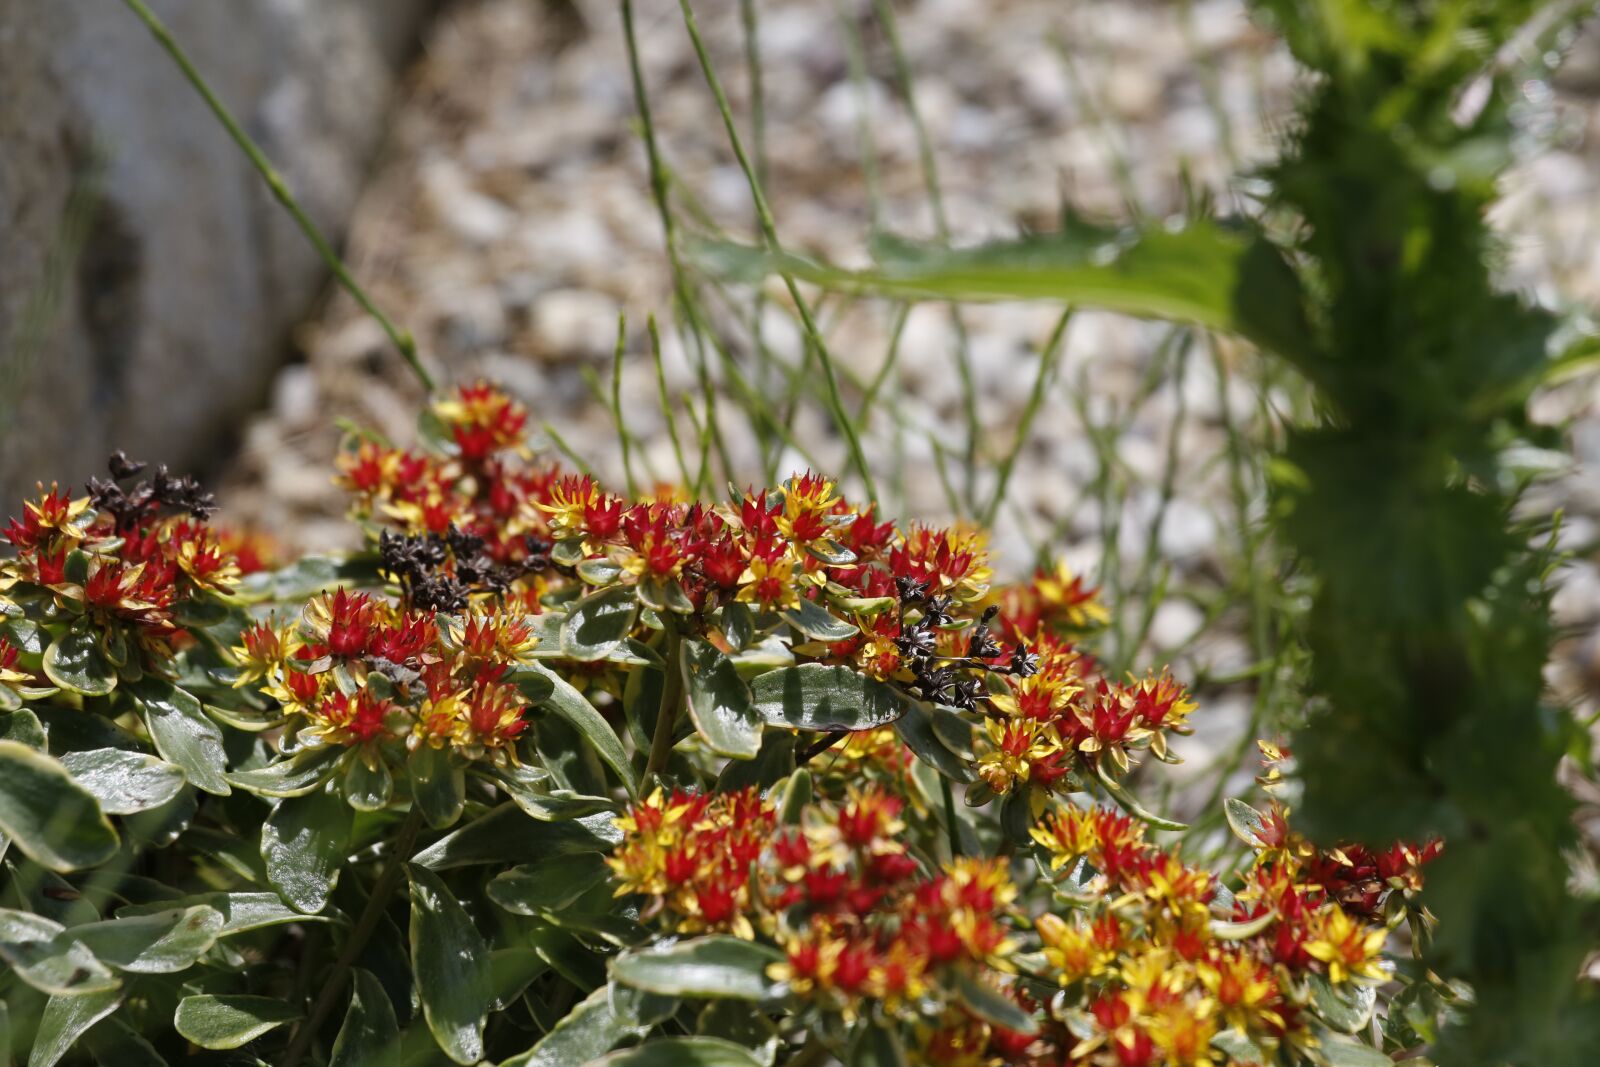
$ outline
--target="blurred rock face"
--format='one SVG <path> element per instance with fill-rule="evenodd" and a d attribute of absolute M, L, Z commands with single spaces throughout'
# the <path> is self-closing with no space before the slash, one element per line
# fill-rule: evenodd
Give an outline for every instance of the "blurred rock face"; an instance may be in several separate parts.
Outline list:
<path fill-rule="evenodd" d="M 320 261 L 186 81 L 138 20 L 121 3 L 63 4 L 0 0 L 0 332 L 0 494 L 10 501 L 39 477 L 83 480 L 112 448 L 180 465 L 204 464 L 240 417 L 262 400 L 290 326 L 303 315 L 325 276 Z M 333 236 L 355 200 L 366 162 L 382 136 L 384 111 L 431 0 L 262 0 L 237 4 L 150 0 L 215 90 L 276 164 L 316 222 Z"/>

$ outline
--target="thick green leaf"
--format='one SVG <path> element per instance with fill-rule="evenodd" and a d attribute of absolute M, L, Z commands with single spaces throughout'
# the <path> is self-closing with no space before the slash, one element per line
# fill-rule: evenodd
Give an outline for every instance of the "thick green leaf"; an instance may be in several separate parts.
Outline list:
<path fill-rule="evenodd" d="M 43 1010 L 28 1061 L 28 1067 L 53 1067 L 91 1027 L 115 1011 L 121 1002 L 123 994 L 120 990 L 107 990 L 79 995 L 52 996 Z"/>
<path fill-rule="evenodd" d="M 747 646 L 754 637 L 754 616 L 748 605 L 738 601 L 730 601 L 721 608 L 721 618 L 722 632 L 730 647 L 737 651 Z"/>
<path fill-rule="evenodd" d="M 353 990 L 344 1021 L 332 1048 L 328 1067 L 400 1067 L 400 1032 L 393 1005 L 383 987 L 371 973 L 356 967 L 352 970 Z"/>
<path fill-rule="evenodd" d="M 753 707 L 751 691 L 728 658 L 709 643 L 685 637 L 680 643 L 680 662 L 688 711 L 700 735 L 714 753 L 739 759 L 751 759 L 760 752 L 762 724 Z"/>
<path fill-rule="evenodd" d="M 972 1013 L 994 1025 L 1025 1034 L 1037 1033 L 1037 1023 L 1031 1014 L 1025 1011 L 1013 1000 L 970 974 L 962 972 L 955 976 L 956 991 L 962 1002 Z"/>
<path fill-rule="evenodd" d="M 795 749 L 798 735 L 788 730 L 774 730 L 764 732 L 760 751 L 753 760 L 729 760 L 718 777 L 715 792 L 729 792 L 753 786 L 763 790 L 789 775 L 795 766 Z"/>
<path fill-rule="evenodd" d="M 612 976 L 620 983 L 650 992 L 675 996 L 764 1000 L 772 994 L 775 984 L 765 973 L 768 966 L 783 959 L 782 954 L 766 946 L 725 935 L 715 935 L 677 942 L 665 942 L 648 948 L 621 953 L 612 963 Z"/>
<path fill-rule="evenodd" d="M 63 872 L 95 866 L 111 858 L 118 848 L 118 837 L 92 793 L 77 781 L 54 759 L 14 741 L 0 741 L 0 832 L 32 860 L 53 871 Z"/>
<path fill-rule="evenodd" d="M 1330 1034 L 1322 1038 L 1316 1051 L 1317 1060 L 1329 1067 L 1395 1067 L 1393 1058 L 1371 1047 L 1346 1037 Z"/>
<path fill-rule="evenodd" d="M 232 792 L 226 777 L 226 759 L 220 729 L 204 714 L 200 702 L 185 690 L 162 680 L 146 677 L 134 685 L 134 695 L 144 709 L 144 720 L 159 753 L 167 760 L 181 767 L 190 783 L 205 792 L 224 796 Z"/>
<path fill-rule="evenodd" d="M 135 916 L 122 917 L 78 926 L 70 930 L 71 936 L 90 949 L 99 959 L 113 967 L 136 973 L 175 973 L 189 968 L 213 945 L 221 933 L 225 922 L 221 912 L 202 905 Z"/>
<path fill-rule="evenodd" d="M 933 716 L 940 713 L 937 709 L 931 710 L 917 702 L 908 702 L 904 714 L 893 723 L 896 732 L 904 744 L 920 759 L 946 777 L 960 783 L 969 783 L 975 779 L 970 763 L 951 750 L 941 739 L 936 729 Z"/>
<path fill-rule="evenodd" d="M 530 664 L 520 673 L 532 673 L 545 679 L 552 685 L 552 692 L 540 706 L 548 708 L 562 718 L 588 742 L 602 761 L 615 773 L 632 795 L 637 789 L 633 771 L 621 742 L 614 730 L 580 692 L 554 672 L 539 664 Z"/>
<path fill-rule="evenodd" d="M 330 775 L 334 766 L 345 752 L 340 746 L 325 745 L 302 750 L 287 758 L 257 769 L 232 772 L 226 776 L 228 782 L 247 792 L 262 796 L 281 797 L 299 796 L 313 791 Z"/>
<path fill-rule="evenodd" d="M 716 271 L 747 277 L 779 272 L 832 289 L 914 298 L 977 300 L 1045 299 L 1150 318 L 1181 321 L 1246 337 L 1264 348 L 1292 357 L 1304 355 L 1310 334 L 1298 281 L 1281 254 L 1261 236 L 1249 230 L 1229 230 L 1211 221 L 1194 221 L 1181 230 L 1155 228 L 1123 233 L 1076 222 L 1062 233 L 998 242 L 958 251 L 919 248 L 898 242 L 881 244 L 878 269 L 851 273 L 796 256 L 722 244 L 706 244 L 698 252 Z"/>
<path fill-rule="evenodd" d="M 1265 825 L 1265 817 L 1245 801 L 1232 797 L 1224 799 L 1225 814 L 1228 825 L 1235 835 L 1244 843 L 1254 849 L 1261 849 L 1263 841 L 1262 832 Z"/>
<path fill-rule="evenodd" d="M 91 1028 L 81 1040 L 100 1067 L 169 1067 L 166 1061 L 147 1040 L 113 1015 L 103 1019 Z"/>
<path fill-rule="evenodd" d="M 508 865 L 539 861 L 576 852 L 610 852 L 622 838 L 612 815 L 603 813 L 563 823 L 540 822 L 531 819 L 514 804 L 507 802 L 477 819 L 462 826 L 417 854 L 412 861 L 434 870 L 489 863 Z"/>
<path fill-rule="evenodd" d="M 1212 1037 L 1211 1046 L 1223 1052 L 1239 1064 L 1263 1064 L 1268 1062 L 1266 1056 L 1259 1046 L 1246 1035 L 1230 1027 L 1223 1027 Z"/>
<path fill-rule="evenodd" d="M 260 848 L 268 879 L 288 903 L 303 912 L 313 914 L 322 911 L 337 880 L 346 856 L 354 814 L 343 799 L 327 789 L 304 796 L 280 799 L 263 825 Z"/>
<path fill-rule="evenodd" d="M 780 823 L 791 826 L 799 825 L 805 808 L 812 802 L 814 791 L 813 777 L 807 768 L 800 767 L 793 772 L 784 790 L 782 803 L 780 809 Z"/>
<path fill-rule="evenodd" d="M 808 637 L 821 641 L 834 642 L 845 640 L 858 633 L 860 629 L 856 625 L 840 619 L 816 602 L 802 599 L 798 605 L 780 613 L 783 620 Z"/>
<path fill-rule="evenodd" d="M 1349 982 L 1336 988 L 1322 975 L 1312 975 L 1308 978 L 1312 1008 L 1321 1019 L 1336 1030 L 1353 1034 L 1363 1029 L 1370 1022 L 1376 1006 L 1376 987 Z"/>
<path fill-rule="evenodd" d="M 103 813 L 122 815 L 137 813 L 165 804 L 178 794 L 186 780 L 182 769 L 151 755 L 110 748 L 64 753 L 58 760 L 77 782 L 94 795 Z"/>
<path fill-rule="evenodd" d="M 288 907 L 277 894 L 268 892 L 217 892 L 192 895 L 181 900 L 132 905 L 118 909 L 117 918 L 152 915 L 177 907 L 204 906 L 221 914 L 223 923 L 216 936 L 223 938 L 272 926 L 315 921 L 337 921 L 336 915 L 308 915 Z"/>
<path fill-rule="evenodd" d="M 585 597 L 571 606 L 561 626 L 560 641 L 562 652 L 570 658 L 582 661 L 594 661 L 604 659 L 622 643 L 634 626 L 638 608 L 636 595 L 632 586 L 613 586 Z"/>
<path fill-rule="evenodd" d="M 750 683 L 757 713 L 765 723 L 814 731 L 861 730 L 874 728 L 894 721 L 904 714 L 910 701 L 888 685 L 870 678 L 848 667 L 805 664 L 766 672 L 758 676 Z"/>
<path fill-rule="evenodd" d="M 602 856 L 596 853 L 575 853 L 513 868 L 498 875 L 488 883 L 488 896 L 506 910 L 523 915 L 536 915 L 543 911 L 556 911 L 567 906 L 605 879 L 609 870 Z"/>
<path fill-rule="evenodd" d="M 531 1050 L 502 1062 L 501 1067 L 567 1067 L 571 1065 L 592 1063 L 622 1041 L 645 1034 L 653 1022 L 669 1014 L 674 1001 L 628 987 L 608 984 L 598 988 L 570 1011 Z"/>
<path fill-rule="evenodd" d="M 442 829 L 452 826 L 460 817 L 465 805 L 465 769 L 448 748 L 423 744 L 410 754 L 407 764 L 413 800 L 432 828 Z"/>
<path fill-rule="evenodd" d="M 174 1021 L 175 1028 L 186 1039 L 204 1049 L 223 1050 L 238 1048 L 277 1027 L 298 1019 L 301 1014 L 282 1000 L 263 996 L 241 995 L 196 995 L 183 998 L 177 1006 Z"/>
<path fill-rule="evenodd" d="M 0 741 L 12 741 L 40 751 L 47 750 L 48 735 L 37 715 L 25 706 L 0 715 Z"/>
<path fill-rule="evenodd" d="M 536 784 L 531 772 L 537 772 L 541 783 L 549 779 L 549 774 L 541 769 L 524 767 L 498 769 L 491 777 L 497 786 L 525 813 L 538 820 L 559 822 L 591 815 L 603 811 L 616 812 L 617 804 L 608 797 L 586 796 L 562 789 L 545 789 Z"/>
<path fill-rule="evenodd" d="M 763 1062 L 741 1046 L 718 1038 L 706 1037 L 681 1037 L 658 1039 L 633 1048 L 611 1053 L 593 1061 L 594 1067 L 764 1067 Z"/>
<path fill-rule="evenodd" d="M 470 917 L 436 874 L 424 867 L 408 866 L 411 889 L 410 947 L 414 963 L 417 988 L 428 1027 L 442 1050 L 457 1064 L 474 1064 L 484 1055 L 483 1028 L 492 998 L 489 949 Z"/>
<path fill-rule="evenodd" d="M 28 912 L 0 908 L 0 961 L 27 984 L 47 994 L 72 995 L 113 990 L 120 986 L 120 980 L 96 958 L 93 952 L 70 935 L 62 925 L 44 917 Z"/>
<path fill-rule="evenodd" d="M 1187 825 L 1166 818 L 1151 812 L 1142 806 L 1132 794 L 1106 770 L 1103 760 L 1096 760 L 1096 770 L 1101 782 L 1107 792 L 1126 813 L 1142 821 L 1156 829 L 1179 831 L 1187 829 Z"/>
<path fill-rule="evenodd" d="M 859 1023 L 857 1037 L 851 1044 L 846 1060 L 847 1067 L 908 1067 L 909 1062 L 898 1032 L 869 1018 Z"/>
<path fill-rule="evenodd" d="M 118 681 L 116 668 L 105 655 L 101 648 L 98 634 L 88 626 L 74 626 L 55 639 L 45 651 L 43 658 L 43 669 L 48 678 L 58 687 L 89 696 L 105 696 L 115 689 Z"/>
<path fill-rule="evenodd" d="M 341 785 L 343 794 L 351 807 L 358 811 L 370 812 L 383 810 L 391 801 L 393 793 L 393 778 L 387 764 L 381 757 L 374 760 L 370 767 L 360 756 L 350 759 L 345 769 Z"/>

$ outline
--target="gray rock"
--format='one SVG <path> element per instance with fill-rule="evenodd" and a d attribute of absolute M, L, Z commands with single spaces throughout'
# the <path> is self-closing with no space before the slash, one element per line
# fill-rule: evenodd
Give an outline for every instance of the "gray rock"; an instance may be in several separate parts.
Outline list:
<path fill-rule="evenodd" d="M 80 483 L 112 448 L 188 467 L 213 454 L 244 412 L 261 403 L 293 322 L 303 314 L 324 280 L 319 260 L 191 87 L 141 24 L 120 4 L 43 4 L 30 0 L 0 0 L 0 145 L 0 460 L 0 490 L 11 509 L 18 493 L 40 476 Z M 165 1 L 151 4 L 249 133 L 260 142 L 313 218 L 333 236 L 354 202 L 367 159 L 382 134 L 382 116 L 429 0 L 272 0 L 226 5 Z"/>

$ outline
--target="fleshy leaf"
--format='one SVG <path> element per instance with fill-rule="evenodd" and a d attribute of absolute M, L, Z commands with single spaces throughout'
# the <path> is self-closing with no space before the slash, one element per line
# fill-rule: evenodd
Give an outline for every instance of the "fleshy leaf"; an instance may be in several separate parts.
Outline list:
<path fill-rule="evenodd" d="M 92 793 L 75 779 L 56 760 L 14 741 L 0 741 L 0 832 L 32 860 L 53 871 L 64 872 L 95 866 L 113 857 L 118 847 L 118 837 Z"/>
<path fill-rule="evenodd" d="M 426 868 L 410 864 L 411 910 L 409 937 L 417 987 L 427 1024 L 440 1048 L 457 1064 L 475 1064 L 484 1056 L 483 1031 L 492 996 L 489 949 L 467 913 L 438 876 Z"/>

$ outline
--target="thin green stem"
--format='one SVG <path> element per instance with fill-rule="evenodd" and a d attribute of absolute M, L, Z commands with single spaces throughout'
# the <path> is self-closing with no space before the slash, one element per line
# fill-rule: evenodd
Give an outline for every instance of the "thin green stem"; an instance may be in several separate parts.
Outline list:
<path fill-rule="evenodd" d="M 366 312 L 381 326 L 425 389 L 433 392 L 435 383 L 420 361 L 415 341 L 410 331 L 399 328 L 386 316 L 354 278 L 331 244 L 289 191 L 287 184 L 256 143 L 251 139 L 216 95 L 165 26 L 141 0 L 123 0 L 172 59 L 264 180 L 275 198 L 293 218 L 338 281 Z"/>
<path fill-rule="evenodd" d="M 961 846 L 953 787 L 949 779 L 940 774 L 940 779 L 942 798 L 945 809 L 945 821 L 948 845 L 952 860 L 959 858 L 963 853 Z"/>
<path fill-rule="evenodd" d="M 424 821 L 420 809 L 413 807 L 403 823 L 394 843 L 389 859 L 375 884 L 364 909 L 323 984 L 306 1021 L 295 1031 L 279 1067 L 297 1067 L 308 1051 L 312 1042 L 340 998 L 350 970 L 381 921 L 390 899 L 404 875 L 405 864 L 409 861 Z"/>
<path fill-rule="evenodd" d="M 625 427 L 621 410 L 621 389 L 623 361 L 626 342 L 626 317 L 619 315 L 617 338 L 614 354 L 610 399 L 610 404 L 614 423 L 619 439 L 626 489 L 630 500 L 636 499 L 638 495 L 631 459 L 631 435 Z"/>
<path fill-rule="evenodd" d="M 982 523 L 985 527 L 992 527 L 1006 494 L 1017 461 L 1030 433 L 1032 424 L 1052 381 L 1062 348 L 1065 333 L 1072 316 L 1072 308 L 1062 313 L 1042 351 L 1040 366 L 1020 420 L 1012 446 L 1000 465 L 995 488 L 989 503 L 983 514 Z"/>
<path fill-rule="evenodd" d="M 646 319 L 658 389 L 659 403 L 669 437 L 684 486 L 688 488 L 694 483 L 679 435 L 666 381 L 659 332 L 653 315 Z"/>
<path fill-rule="evenodd" d="M 680 7 L 686 28 L 708 86 L 714 97 L 733 151 L 750 188 L 763 238 L 770 251 L 780 251 L 774 220 L 762 189 L 762 185 L 744 148 L 725 93 L 702 39 L 689 0 L 680 0 Z M 877 495 L 875 483 L 855 426 L 844 409 L 832 357 L 805 300 L 791 274 L 784 273 L 782 278 L 799 315 L 808 343 L 817 356 L 825 380 L 827 405 L 846 442 L 853 464 L 865 488 L 869 501 L 876 501 Z"/>
<path fill-rule="evenodd" d="M 660 775 L 671 757 L 678 707 L 682 698 L 682 681 L 678 663 L 681 638 L 673 619 L 664 618 L 665 630 L 664 665 L 661 697 L 650 750 L 643 776 L 644 781 Z"/>

